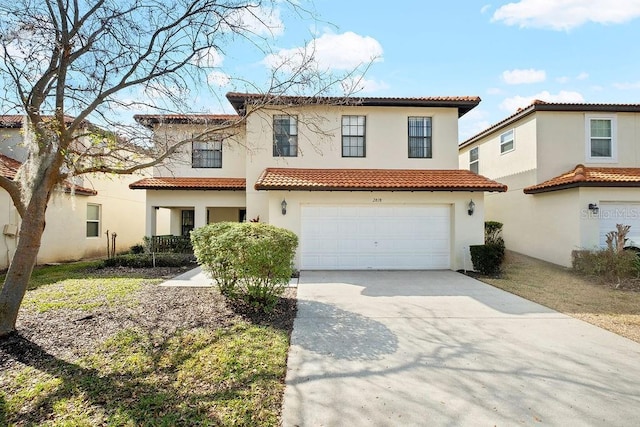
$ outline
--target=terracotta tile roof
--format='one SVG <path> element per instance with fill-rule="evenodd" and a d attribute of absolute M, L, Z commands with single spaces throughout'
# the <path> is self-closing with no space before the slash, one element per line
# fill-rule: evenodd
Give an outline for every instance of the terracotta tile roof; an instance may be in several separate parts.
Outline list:
<path fill-rule="evenodd" d="M 402 106 L 425 107 L 442 107 L 457 108 L 459 118 L 478 105 L 481 100 L 479 96 L 443 96 L 421 97 L 340 97 L 306 96 L 294 96 L 267 94 L 245 93 L 229 92 L 226 96 L 229 101 L 237 112 L 242 115 L 245 113 L 246 104 L 257 103 L 268 105 L 309 105 L 320 104 L 362 106 Z"/>
<path fill-rule="evenodd" d="M 2 176 L 12 180 L 15 178 L 17 171 L 23 163 L 4 155 L 0 154 L 0 176 Z M 70 192 L 74 191 L 77 195 L 97 195 L 97 191 L 87 188 L 79 186 L 74 186 L 70 183 L 65 181 L 64 185 L 65 192 Z"/>
<path fill-rule="evenodd" d="M 589 167 L 579 164 L 572 170 L 546 181 L 536 185 L 528 187 L 523 190 L 525 194 L 533 194 L 586 186 L 591 187 L 640 187 L 640 168 L 593 167 Z"/>
<path fill-rule="evenodd" d="M 622 112 L 629 112 L 636 113 L 640 112 L 640 104 L 618 104 L 596 103 L 557 103 L 547 102 L 540 100 L 534 100 L 529 106 L 520 109 L 515 113 L 494 124 L 468 139 L 459 144 L 460 149 L 475 142 L 485 136 L 493 132 L 505 127 L 522 118 L 537 111 L 577 112 L 607 112 L 611 113 Z"/>
<path fill-rule="evenodd" d="M 216 125 L 231 123 L 240 119 L 240 116 L 228 114 L 163 114 L 138 114 L 133 117 L 136 121 L 144 126 L 149 127 L 162 123 L 173 124 L 193 124 Z"/>
<path fill-rule="evenodd" d="M 24 115 L 0 115 L 0 128 L 21 128 Z M 75 119 L 70 116 L 65 116 L 65 123 L 69 124 Z M 46 121 L 50 120 L 53 116 L 49 115 L 45 115 L 41 117 Z"/>
<path fill-rule="evenodd" d="M 490 191 L 503 192 L 507 190 L 507 186 L 466 170 L 402 170 L 380 169 L 306 169 L 284 168 L 267 168 L 255 184 L 255 190 L 291 190 L 314 191 L 458 191 Z"/>
<path fill-rule="evenodd" d="M 156 177 L 154 178 L 146 178 L 130 184 L 129 187 L 133 189 L 166 190 L 240 190 L 244 191 L 246 188 L 246 180 L 243 178 L 196 178 L 188 177 L 184 178 L 178 177 Z"/>
<path fill-rule="evenodd" d="M 0 176 L 2 176 L 12 180 L 14 179 L 17 171 L 22 164 L 18 161 L 13 159 L 2 154 L 0 154 Z"/>

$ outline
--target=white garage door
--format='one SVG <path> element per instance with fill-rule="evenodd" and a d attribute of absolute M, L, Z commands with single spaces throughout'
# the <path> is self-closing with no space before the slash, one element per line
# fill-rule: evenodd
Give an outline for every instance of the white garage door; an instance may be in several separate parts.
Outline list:
<path fill-rule="evenodd" d="M 302 206 L 301 243 L 301 269 L 335 270 L 344 269 L 450 269 L 450 207 L 446 205 L 386 206 Z"/>
<path fill-rule="evenodd" d="M 637 247 L 640 245 L 640 203 L 601 203 L 599 207 L 600 229 L 600 243 L 601 247 L 606 247 L 606 233 L 616 230 L 616 224 L 630 225 L 631 227 L 628 235 L 629 241 L 627 243 Z"/>

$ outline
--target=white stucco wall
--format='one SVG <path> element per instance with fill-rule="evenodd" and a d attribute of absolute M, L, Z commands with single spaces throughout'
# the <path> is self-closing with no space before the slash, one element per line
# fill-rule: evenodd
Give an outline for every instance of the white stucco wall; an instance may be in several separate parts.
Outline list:
<path fill-rule="evenodd" d="M 457 110 L 452 108 L 380 107 L 321 106 L 305 106 L 302 110 L 282 108 L 261 111 L 248 117 L 246 124 L 247 144 L 249 148 L 246 166 L 248 219 L 260 216 L 261 220 L 268 222 L 270 217 L 267 194 L 254 190 L 253 186 L 264 170 L 269 167 L 306 168 L 437 169 L 458 169 L 457 139 L 458 135 L 458 123 Z M 272 118 L 273 114 L 289 114 L 298 116 L 298 138 L 299 152 L 297 157 L 274 157 L 272 152 L 273 140 Z M 343 115 L 366 115 L 366 158 L 342 157 L 341 120 Z M 426 116 L 432 118 L 432 159 L 408 158 L 408 138 L 407 121 L 409 116 Z"/>
<path fill-rule="evenodd" d="M 478 146 L 479 164 L 479 174 L 499 181 L 503 177 L 534 169 L 537 165 L 536 124 L 535 116 L 530 115 L 510 126 L 506 127 L 486 136 L 473 144 L 466 146 L 459 151 L 459 169 L 469 169 L 469 151 Z M 500 136 L 510 130 L 514 130 L 514 150 L 503 153 L 500 152 Z"/>

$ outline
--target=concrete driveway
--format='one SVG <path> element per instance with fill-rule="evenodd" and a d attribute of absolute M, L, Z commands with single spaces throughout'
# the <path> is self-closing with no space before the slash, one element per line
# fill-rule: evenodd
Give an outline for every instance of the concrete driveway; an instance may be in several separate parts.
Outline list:
<path fill-rule="evenodd" d="M 450 271 L 408 272 L 367 271 L 363 272 L 312 272 L 304 271 L 298 289 L 298 309 L 289 356 L 283 412 L 283 426 L 336 426 L 481 425 L 640 426 L 640 344 Z"/>

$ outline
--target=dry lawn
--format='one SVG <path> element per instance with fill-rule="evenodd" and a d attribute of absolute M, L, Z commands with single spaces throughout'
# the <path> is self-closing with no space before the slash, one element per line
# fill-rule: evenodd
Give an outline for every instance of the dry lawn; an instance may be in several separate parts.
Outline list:
<path fill-rule="evenodd" d="M 513 252 L 507 251 L 502 276 L 498 278 L 480 277 L 479 279 L 494 286 L 571 316 L 590 323 L 640 343 L 640 292 L 636 291 L 615 289 L 591 279 L 579 276 L 570 269 L 562 267 Z"/>

